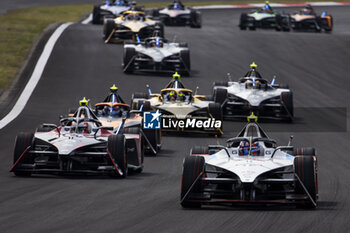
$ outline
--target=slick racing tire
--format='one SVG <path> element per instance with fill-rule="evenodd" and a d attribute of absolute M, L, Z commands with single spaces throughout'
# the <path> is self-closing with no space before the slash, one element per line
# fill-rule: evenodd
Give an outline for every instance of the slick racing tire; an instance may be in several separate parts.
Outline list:
<path fill-rule="evenodd" d="M 217 120 L 221 120 L 222 122 L 223 118 L 223 113 L 221 105 L 218 103 L 209 103 L 208 107 L 208 111 L 211 116 Z"/>
<path fill-rule="evenodd" d="M 17 161 L 17 164 L 13 171 L 16 176 L 20 176 L 25 177 L 31 176 L 31 172 L 29 171 L 16 171 L 16 167 L 24 163 L 26 164 L 30 164 L 34 163 L 33 158 L 34 157 L 29 156 L 28 151 L 24 154 L 23 154 L 29 146 L 32 146 L 33 142 L 34 134 L 32 133 L 26 133 L 20 132 L 17 136 L 15 140 L 15 145 L 13 159 L 13 163 L 14 165 Z M 21 160 L 17 160 L 22 156 Z"/>
<path fill-rule="evenodd" d="M 153 9 L 151 13 L 151 15 L 155 18 L 159 17 L 159 10 L 157 9 Z"/>
<path fill-rule="evenodd" d="M 130 134 L 139 135 L 140 138 L 142 138 L 141 129 L 140 127 L 131 127 L 129 128 L 123 128 L 123 134 Z M 136 169 L 133 170 L 133 172 L 137 173 L 141 173 L 143 171 L 144 155 L 144 148 L 145 147 L 141 146 L 141 164 L 139 164 L 140 167 Z M 134 158 L 134 159 L 138 161 L 138 155 L 137 153 L 137 158 Z M 129 160 L 133 158 L 131 158 L 128 155 L 127 157 Z M 137 151 L 137 149 L 135 146 L 135 151 Z M 129 148 L 125 149 L 128 150 L 128 149 Z"/>
<path fill-rule="evenodd" d="M 180 53 L 180 58 L 182 61 L 186 71 L 184 73 L 185 75 L 189 75 L 189 72 L 191 68 L 190 58 L 190 54 L 189 50 L 181 50 Z"/>
<path fill-rule="evenodd" d="M 191 150 L 191 156 L 196 155 L 209 155 L 209 153 L 208 146 L 194 146 Z"/>
<path fill-rule="evenodd" d="M 219 86 L 228 87 L 228 82 L 226 81 L 214 81 L 213 86 Z"/>
<path fill-rule="evenodd" d="M 133 60 L 136 54 L 135 48 L 130 48 L 128 47 L 124 49 L 123 60 L 123 64 L 124 72 L 127 73 L 132 73 L 134 69 L 134 65 L 132 60 Z"/>
<path fill-rule="evenodd" d="M 293 155 L 298 156 L 316 156 L 316 152 L 315 148 L 311 147 L 302 147 L 300 148 L 294 148 L 293 151 Z"/>
<path fill-rule="evenodd" d="M 121 177 L 126 178 L 128 173 L 127 154 L 126 156 L 125 145 L 125 137 L 122 133 L 117 135 L 110 135 L 108 138 L 108 145 L 107 143 L 108 150 L 114 161 L 122 172 L 123 173 Z M 119 175 L 116 171 L 114 175 Z"/>
<path fill-rule="evenodd" d="M 185 196 L 190 188 L 196 180 L 198 176 L 202 173 L 204 174 L 204 170 L 205 162 L 204 158 L 201 156 L 189 156 L 185 158 L 183 166 L 183 170 L 181 186 L 181 201 Z M 183 208 L 198 208 L 202 205 L 198 202 L 190 202 L 187 200 L 183 200 L 181 204 Z M 202 188 L 202 184 L 198 179 L 196 183 L 190 192 L 193 193 L 197 193 L 201 192 Z"/>
<path fill-rule="evenodd" d="M 190 27 L 195 28 L 201 28 L 202 24 L 202 20 L 201 13 L 198 11 L 192 10 L 190 13 Z"/>
<path fill-rule="evenodd" d="M 214 95 L 213 93 L 214 99 L 215 102 L 220 104 L 221 106 L 224 103 L 227 98 L 227 89 L 220 88 L 216 88 L 215 90 L 214 88 Z"/>
<path fill-rule="evenodd" d="M 143 131 L 148 140 L 157 153 L 159 151 L 161 147 L 161 130 L 159 129 L 143 129 Z M 144 144 L 146 148 L 145 153 L 148 155 L 154 155 L 153 152 L 147 143 L 146 140 L 144 140 Z"/>
<path fill-rule="evenodd" d="M 137 105 L 139 110 L 143 104 L 142 111 L 142 112 L 149 111 L 153 110 L 152 109 L 150 101 L 140 100 L 139 100 Z"/>
<path fill-rule="evenodd" d="M 247 29 L 246 25 L 247 15 L 246 13 L 242 13 L 240 17 L 240 20 L 239 27 L 241 30 L 245 30 Z"/>
<path fill-rule="evenodd" d="M 286 109 L 289 113 L 292 118 L 294 115 L 293 98 L 293 94 L 290 90 L 290 92 L 282 92 L 281 95 L 281 100 L 284 105 Z"/>
<path fill-rule="evenodd" d="M 107 40 L 112 32 L 115 28 L 116 26 L 114 20 L 110 19 L 106 19 L 105 21 L 103 30 L 104 34 L 104 39 Z"/>
<path fill-rule="evenodd" d="M 309 193 L 312 198 L 316 203 L 317 205 L 317 195 L 318 191 L 317 182 L 317 176 L 316 159 L 315 157 L 307 156 L 296 156 L 294 160 L 294 172 L 300 179 Z M 296 194 L 304 194 L 306 193 L 304 189 L 298 180 L 295 183 L 295 190 Z M 315 208 L 315 207 L 311 201 L 312 200 L 307 200 L 303 205 L 302 203 L 302 207 L 307 208 Z"/>
<path fill-rule="evenodd" d="M 92 24 L 100 24 L 101 22 L 100 6 L 99 5 L 95 5 L 93 8 L 92 17 Z"/>
<path fill-rule="evenodd" d="M 150 97 L 150 95 L 148 93 L 136 92 L 134 94 L 133 92 L 132 99 L 138 98 L 145 99 L 149 99 Z"/>

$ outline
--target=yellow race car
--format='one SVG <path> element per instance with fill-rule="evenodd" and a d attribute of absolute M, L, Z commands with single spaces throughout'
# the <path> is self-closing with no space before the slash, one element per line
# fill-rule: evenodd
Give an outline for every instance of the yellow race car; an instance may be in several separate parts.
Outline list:
<path fill-rule="evenodd" d="M 142 40 L 153 35 L 154 31 L 157 30 L 160 37 L 164 37 L 164 26 L 161 22 L 157 21 L 151 19 L 146 16 L 145 12 L 141 11 L 125 11 L 121 16 L 114 19 L 108 19 L 108 18 L 104 20 L 104 26 L 103 30 L 105 43 L 116 42 L 121 42 L 125 40 L 141 41 Z"/>
<path fill-rule="evenodd" d="M 159 116 L 159 123 L 162 131 L 177 132 L 183 132 L 204 133 L 222 135 L 222 121 L 223 117 L 222 108 L 228 91 L 224 89 L 217 89 L 213 96 L 208 96 L 198 95 L 191 90 L 186 88 L 180 80 L 180 74 L 175 73 L 172 80 L 167 84 L 165 88 L 161 90 L 159 94 L 152 93 L 149 87 L 149 93 L 134 93 L 132 99 L 132 108 L 142 110 L 144 113 L 144 127 L 152 126 L 156 117 Z M 151 114 L 152 116 L 147 122 L 147 114 Z"/>

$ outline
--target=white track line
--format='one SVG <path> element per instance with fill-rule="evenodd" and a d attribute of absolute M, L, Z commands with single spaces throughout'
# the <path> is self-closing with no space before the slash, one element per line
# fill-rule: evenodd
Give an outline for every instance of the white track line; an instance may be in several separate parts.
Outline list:
<path fill-rule="evenodd" d="M 4 128 L 8 124 L 16 118 L 22 111 L 26 105 L 31 95 L 40 79 L 47 62 L 56 43 L 56 42 L 65 29 L 73 23 L 66 23 L 59 26 L 51 36 L 47 42 L 41 55 L 29 80 L 27 84 L 16 103 L 12 109 L 4 118 L 0 120 L 0 129 Z"/>
<path fill-rule="evenodd" d="M 91 22 L 92 20 L 92 14 L 89 14 L 89 15 L 86 19 L 81 22 L 81 24 L 87 24 Z"/>

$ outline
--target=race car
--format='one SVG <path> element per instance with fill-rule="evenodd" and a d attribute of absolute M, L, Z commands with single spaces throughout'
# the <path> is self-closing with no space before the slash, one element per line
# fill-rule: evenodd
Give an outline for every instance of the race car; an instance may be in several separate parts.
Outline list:
<path fill-rule="evenodd" d="M 246 30 L 247 28 L 250 30 L 256 30 L 256 28 L 265 28 L 263 29 L 270 28 L 275 29 L 278 31 L 282 30 L 285 31 L 289 31 L 290 29 L 290 16 L 287 14 L 281 13 L 277 13 L 275 10 L 274 11 L 267 0 L 266 3 L 263 8 L 255 10 L 247 14 L 248 13 L 242 13 L 240 17 L 240 19 L 239 28 L 242 30 Z"/>
<path fill-rule="evenodd" d="M 255 122 L 256 116 L 253 115 L 248 117 L 250 121 L 241 131 L 236 137 L 228 139 L 226 146 L 220 145 L 196 146 L 191 149 L 191 155 L 186 157 L 183 164 L 183 169 L 181 187 L 181 205 L 185 208 L 198 208 L 206 204 L 221 204 L 225 205 L 244 204 L 289 204 L 299 206 L 305 208 L 316 208 L 318 199 L 318 178 L 317 159 L 315 149 L 311 147 L 297 148 L 291 146 L 292 136 L 287 146 L 277 146 L 275 140 L 268 137 L 259 124 Z"/>
<path fill-rule="evenodd" d="M 49 124 L 44 124 L 37 128 L 36 133 L 19 133 L 16 138 L 15 142 L 13 166 L 10 171 L 17 176 L 29 176 L 36 173 L 47 174 L 65 175 L 76 174 L 107 174 L 113 177 L 127 177 L 128 171 L 141 172 L 143 168 L 143 148 L 141 142 L 142 133 L 131 131 L 122 133 L 122 129 L 125 121 L 124 119 L 118 130 L 113 131 L 113 127 L 109 127 L 103 126 L 91 109 L 88 106 L 88 102 L 85 98 L 80 101 L 80 106 L 75 112 L 73 117 L 62 118 L 60 121 L 61 125 Z"/>
<path fill-rule="evenodd" d="M 124 12 L 130 9 L 132 7 L 131 6 L 127 0 L 107 0 L 103 3 L 98 5 L 93 6 L 92 19 L 92 23 L 95 24 L 102 24 L 105 18 L 115 18 L 117 17 Z"/>
<path fill-rule="evenodd" d="M 320 32 L 322 29 L 327 32 L 331 32 L 333 28 L 333 17 L 325 12 L 323 12 L 319 17 L 314 10 L 311 5 L 308 4 L 305 8 L 301 9 L 299 13 L 294 13 L 291 17 L 291 28 L 294 30 L 314 30 L 318 32 Z"/>
<path fill-rule="evenodd" d="M 138 41 L 143 40 L 146 38 L 151 37 L 156 29 L 160 32 L 160 36 L 164 36 L 164 26 L 161 22 L 157 21 L 151 19 L 146 16 L 145 12 L 141 11 L 126 11 L 120 16 L 114 19 L 105 19 L 104 24 L 103 30 L 105 43 L 114 42 L 121 42 L 125 40 L 129 40 Z"/>
<path fill-rule="evenodd" d="M 155 18 L 159 18 L 165 25 L 170 26 L 182 26 L 189 25 L 190 27 L 197 28 L 201 28 L 202 22 L 201 17 L 201 13 L 197 10 L 184 6 L 181 1 L 177 0 L 174 0 L 172 4 L 166 7 L 158 9 L 154 9 L 152 12 L 153 17 Z"/>
<path fill-rule="evenodd" d="M 179 133 L 183 132 L 204 133 L 219 135 L 219 136 L 223 134 L 222 129 L 222 109 L 221 105 L 225 99 L 221 97 L 225 95 L 226 90 L 222 89 L 217 90 L 213 97 L 209 96 L 197 95 L 197 91 L 193 94 L 192 90 L 185 88 L 184 84 L 180 81 L 180 75 L 175 73 L 172 80 L 161 90 L 159 94 L 152 93 L 151 89 L 148 87 L 149 93 L 134 93 L 132 97 L 132 109 L 139 109 L 145 112 L 156 111 L 157 114 L 161 115 L 161 122 L 163 122 L 162 131 L 167 132 L 175 132 Z"/>
<path fill-rule="evenodd" d="M 271 82 L 264 79 L 257 70 L 257 66 L 254 62 L 250 65 L 251 69 L 243 78 L 240 78 L 238 82 L 236 81 L 220 81 L 214 82 L 214 90 L 218 88 L 227 90 L 227 97 L 223 109 L 225 118 L 230 119 L 245 117 L 253 112 L 253 113 L 261 118 L 266 119 L 275 120 L 292 121 L 294 116 L 293 95 L 292 91 L 288 87 L 288 85 L 278 84 L 275 83 L 276 78 L 274 77 Z"/>
<path fill-rule="evenodd" d="M 166 39 L 155 34 L 154 36 L 147 38 L 142 42 L 131 42 L 124 44 L 123 67 L 123 71 L 126 73 L 131 73 L 135 71 L 139 71 L 143 72 L 147 71 L 156 72 L 172 72 L 177 71 L 183 74 L 188 75 L 190 74 L 190 52 L 187 43 L 180 43 L 170 42 Z"/>
<path fill-rule="evenodd" d="M 139 111 L 130 111 L 130 106 L 124 102 L 118 93 L 118 89 L 114 84 L 110 89 L 111 92 L 102 102 L 95 104 L 95 108 L 94 112 L 99 120 L 103 126 L 112 127 L 116 131 L 124 121 L 125 115 L 126 117 L 125 122 L 123 126 L 123 133 L 127 133 L 134 132 L 142 135 L 142 141 L 145 153 L 152 154 L 156 155 L 159 151 L 161 147 L 161 131 L 158 129 L 143 129 L 143 125 L 142 122 L 143 118 Z"/>

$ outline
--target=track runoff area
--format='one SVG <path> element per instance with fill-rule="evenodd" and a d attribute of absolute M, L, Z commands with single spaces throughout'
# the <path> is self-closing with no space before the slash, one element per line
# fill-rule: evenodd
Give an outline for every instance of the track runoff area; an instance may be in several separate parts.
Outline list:
<path fill-rule="evenodd" d="M 335 121 L 330 121 L 336 128 L 324 130 L 324 124 L 311 127 L 333 117 L 330 111 L 313 115 L 313 125 L 298 118 L 294 124 L 262 124 L 268 134 L 283 144 L 293 131 L 295 145 L 308 145 L 317 147 L 319 165 L 320 197 L 319 208 L 315 211 L 279 208 L 238 208 L 231 209 L 207 207 L 201 210 L 183 210 L 179 204 L 179 194 L 183 158 L 188 155 L 192 145 L 216 144 L 215 139 L 208 137 L 163 137 L 164 148 L 157 157 L 146 157 L 144 173 L 125 180 L 118 180 L 98 178 L 74 179 L 46 177 L 15 178 L 7 172 L 12 161 L 13 140 L 20 131 L 33 131 L 36 126 L 44 122 L 57 122 L 59 116 L 84 96 L 92 98 L 102 98 L 107 94 L 108 88 L 114 81 L 119 87 L 120 94 L 128 101 L 133 92 L 140 91 L 149 83 L 153 90 L 161 90 L 170 78 L 123 74 L 120 65 L 122 46 L 103 44 L 101 26 L 74 24 L 68 26 L 56 40 L 38 81 L 19 114 L 5 124 L 0 132 L 0 153 L 3 161 L 0 165 L 0 181 L 4 188 L 0 196 L 0 229 L 4 232 L 51 232 L 113 232 L 117 230 L 124 232 L 228 232 L 233 230 L 243 232 L 345 232 L 350 228 L 347 219 L 350 202 L 347 192 L 350 182 L 347 166 L 350 136 L 346 127 L 342 131 Z M 271 77 L 276 73 L 278 81 L 289 84 L 294 93 L 296 107 L 308 109 L 312 107 L 322 109 L 335 106 L 348 108 L 350 95 L 346 87 L 350 85 L 347 77 L 350 54 L 345 51 L 349 44 L 349 11 L 347 7 L 323 7 L 335 17 L 335 27 L 332 34 L 301 33 L 287 33 L 261 30 L 241 32 L 237 26 L 240 13 L 245 10 L 230 9 L 205 11 L 203 28 L 199 30 L 187 28 L 166 28 L 166 36 L 172 38 L 176 35 L 181 35 L 181 40 L 189 42 L 194 73 L 188 78 L 183 78 L 183 82 L 192 90 L 199 86 L 200 93 L 210 93 L 212 81 L 223 80 L 226 73 L 231 72 L 232 77 L 239 77 L 246 72 L 253 60 L 259 65 L 260 73 L 265 77 Z M 224 122 L 224 137 L 218 140 L 222 143 L 241 129 L 243 123 Z"/>

